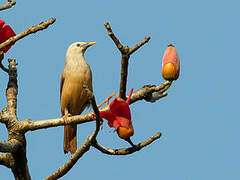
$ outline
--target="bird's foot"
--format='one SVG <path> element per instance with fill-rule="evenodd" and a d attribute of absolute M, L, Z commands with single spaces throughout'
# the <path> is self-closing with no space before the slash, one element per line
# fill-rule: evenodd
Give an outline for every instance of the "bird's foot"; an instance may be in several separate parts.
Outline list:
<path fill-rule="evenodd" d="M 67 123 L 68 125 L 68 119 L 66 118 L 73 116 L 69 113 L 62 116 L 62 117 L 66 125 Z"/>
<path fill-rule="evenodd" d="M 111 95 L 110 95 L 105 99 L 107 100 L 104 100 L 99 106 L 98 104 L 98 108 L 102 107 L 105 103 L 107 107 L 109 104 L 109 100 L 117 94 L 115 93 Z"/>

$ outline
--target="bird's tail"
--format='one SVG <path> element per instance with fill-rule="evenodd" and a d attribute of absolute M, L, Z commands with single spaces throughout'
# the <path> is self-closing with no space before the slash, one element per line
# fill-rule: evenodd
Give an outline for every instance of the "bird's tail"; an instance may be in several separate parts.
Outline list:
<path fill-rule="evenodd" d="M 77 148 L 77 136 L 76 138 L 77 132 L 77 125 L 67 125 L 65 126 L 64 127 L 64 153 L 68 153 L 70 150 L 71 154 L 72 154 L 76 152 Z"/>

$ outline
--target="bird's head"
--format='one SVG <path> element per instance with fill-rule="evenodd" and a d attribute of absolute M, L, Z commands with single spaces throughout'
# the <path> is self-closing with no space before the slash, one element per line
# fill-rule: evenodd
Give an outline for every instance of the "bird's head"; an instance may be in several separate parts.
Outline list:
<path fill-rule="evenodd" d="M 97 43 L 95 42 L 88 42 L 90 43 L 84 42 L 76 42 L 72 44 L 71 44 L 68 49 L 67 52 L 67 53 L 76 54 L 84 54 L 87 48 Z"/>

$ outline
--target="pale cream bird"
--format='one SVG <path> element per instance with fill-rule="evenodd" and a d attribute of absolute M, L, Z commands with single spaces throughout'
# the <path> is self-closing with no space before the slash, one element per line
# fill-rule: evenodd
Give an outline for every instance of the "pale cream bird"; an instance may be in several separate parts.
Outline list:
<path fill-rule="evenodd" d="M 91 42 L 87 43 L 83 42 L 76 42 L 71 44 L 68 49 L 66 53 L 66 59 L 65 66 L 62 73 L 60 83 L 60 94 L 61 110 L 62 116 L 65 120 L 69 116 L 73 115 L 77 115 L 81 114 L 86 107 L 90 105 L 85 91 L 82 86 L 85 85 L 92 91 L 92 73 L 89 65 L 84 58 L 84 54 L 87 48 L 95 44 L 95 42 Z M 72 155 L 77 149 L 77 125 L 65 125 L 64 128 L 64 153 L 68 153 L 70 151 Z"/>

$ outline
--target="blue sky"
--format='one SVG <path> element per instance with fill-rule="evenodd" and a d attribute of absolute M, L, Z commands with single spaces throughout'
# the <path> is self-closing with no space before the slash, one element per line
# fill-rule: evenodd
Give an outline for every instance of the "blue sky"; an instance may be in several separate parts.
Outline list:
<path fill-rule="evenodd" d="M 240 37 L 239 12 L 240 2 L 232 0 L 226 1 L 207 0 L 197 1 L 184 0 L 180 1 L 129 1 L 125 0 L 119 1 L 96 0 L 86 1 L 34 1 L 27 0 L 18 2 L 12 9 L 1 11 L 0 17 L 18 33 L 31 26 L 53 17 L 57 18 L 56 22 L 47 29 L 27 37 L 17 42 L 5 56 L 5 65 L 7 58 L 16 58 L 19 63 L 18 72 L 19 93 L 18 98 L 18 116 L 20 120 L 28 118 L 35 120 L 40 120 L 60 117 L 59 86 L 61 72 L 64 66 L 66 50 L 70 44 L 76 41 L 94 41 L 98 43 L 87 50 L 85 57 L 90 65 L 93 73 L 93 85 L 97 103 L 100 104 L 108 95 L 118 91 L 120 75 L 120 54 L 106 32 L 103 23 L 109 21 L 113 30 L 122 43 L 131 47 L 143 39 L 147 35 L 151 36 L 151 40 L 131 57 L 129 64 L 129 72 L 127 89 L 134 88 L 135 90 L 147 84 L 159 84 L 164 81 L 161 75 L 161 59 L 168 44 L 174 44 L 180 57 L 181 63 L 181 72 L 179 78 L 168 91 L 168 96 L 153 104 L 142 101 L 131 105 L 133 124 L 135 131 L 132 142 L 139 143 L 161 130 L 163 136 L 151 145 L 136 153 L 126 156 L 111 156 L 103 154 L 93 148 L 81 159 L 63 179 L 77 179 L 81 178 L 90 179 L 143 179 L 186 180 L 239 179 L 240 146 L 239 141 L 239 96 L 240 86 L 238 82 L 240 62 L 238 55 Z M 69 159 L 69 155 L 64 155 L 62 147 L 63 139 L 63 127 L 48 129 L 27 133 L 27 157 L 32 179 L 42 179 L 50 174 Z M 104 127 L 98 137 L 99 142 L 110 148 L 117 148 L 128 147 L 127 143 L 122 141 L 104 121 Z M 6 106 L 5 90 L 9 76 L 0 71 L 0 108 Z M 87 123 L 78 128 L 79 146 L 91 132 L 94 127 L 94 123 Z M 0 166 L 1 179 L 13 179 L 10 169 Z M 4 125 L 0 125 L 0 140 L 7 140 L 7 134 Z"/>

